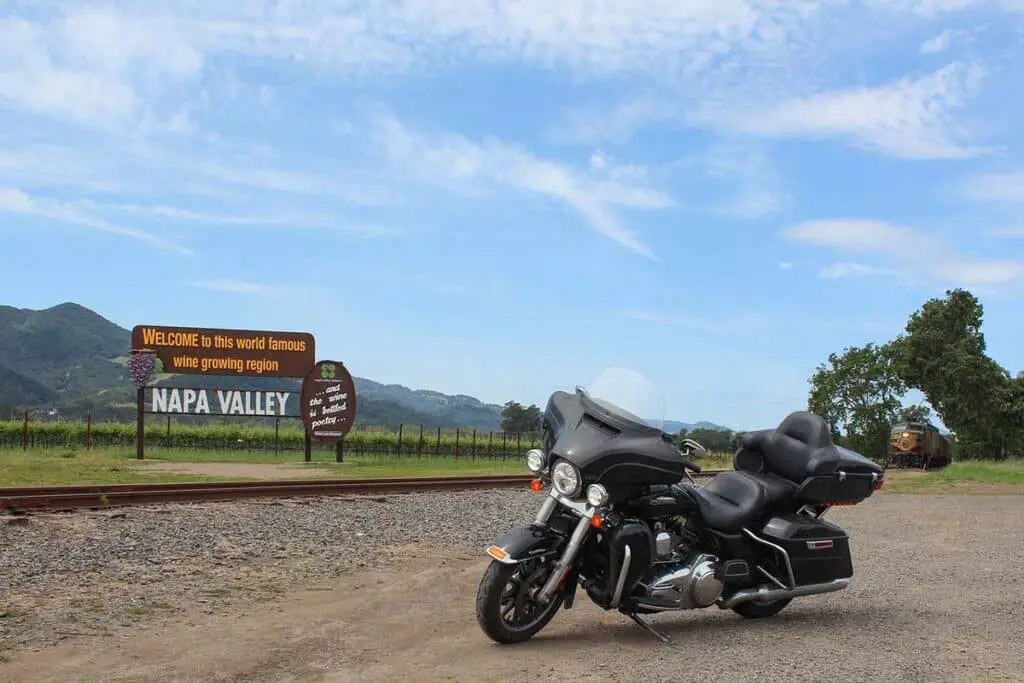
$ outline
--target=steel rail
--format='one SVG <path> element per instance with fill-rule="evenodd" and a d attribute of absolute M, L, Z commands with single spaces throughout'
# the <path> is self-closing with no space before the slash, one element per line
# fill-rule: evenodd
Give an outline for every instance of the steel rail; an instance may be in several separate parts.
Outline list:
<path fill-rule="evenodd" d="M 517 475 L 419 477 L 376 479 L 247 481 L 61 486 L 0 488 L 0 509 L 11 512 L 69 510 L 85 508 L 105 508 L 119 506 L 226 501 L 254 498 L 285 498 L 290 497 L 412 493 L 422 491 L 451 491 L 471 489 L 513 488 L 527 485 L 534 477 L 528 475 Z M 710 476 L 724 470 L 704 471 L 698 476 Z"/>

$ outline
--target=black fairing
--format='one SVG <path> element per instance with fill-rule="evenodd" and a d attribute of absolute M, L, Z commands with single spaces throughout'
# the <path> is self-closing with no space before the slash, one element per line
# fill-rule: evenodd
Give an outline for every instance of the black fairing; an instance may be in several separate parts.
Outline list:
<path fill-rule="evenodd" d="M 597 483 L 604 485 L 613 497 L 624 487 L 677 483 L 684 477 L 684 459 L 667 434 L 605 404 L 598 403 L 581 392 L 573 394 L 559 391 L 551 395 L 545 411 L 543 423 L 543 445 L 552 460 L 559 458 L 567 460 L 581 470 L 584 487 Z"/>

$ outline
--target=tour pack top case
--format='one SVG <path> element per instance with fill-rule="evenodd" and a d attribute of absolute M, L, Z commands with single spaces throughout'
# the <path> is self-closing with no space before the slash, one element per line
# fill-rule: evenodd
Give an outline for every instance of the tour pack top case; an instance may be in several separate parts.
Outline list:
<path fill-rule="evenodd" d="M 805 411 L 798 411 L 788 415 L 777 428 L 755 431 L 744 435 L 741 446 L 734 458 L 735 469 L 754 473 L 775 474 L 798 485 L 795 495 L 798 500 L 813 504 L 856 504 L 871 496 L 881 485 L 884 473 L 881 466 L 855 452 L 837 445 L 832 440 L 828 425 L 821 417 Z"/>

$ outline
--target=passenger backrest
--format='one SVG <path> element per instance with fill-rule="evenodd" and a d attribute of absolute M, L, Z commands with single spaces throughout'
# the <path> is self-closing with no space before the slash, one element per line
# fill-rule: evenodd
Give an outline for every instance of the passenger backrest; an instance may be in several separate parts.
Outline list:
<path fill-rule="evenodd" d="M 801 483 L 809 476 L 832 474 L 838 465 L 839 455 L 832 441 L 828 425 L 821 417 L 805 411 L 797 411 L 786 417 L 775 430 L 762 430 L 745 435 L 742 448 L 734 457 L 734 465 L 738 470 L 774 473 L 796 483 Z"/>

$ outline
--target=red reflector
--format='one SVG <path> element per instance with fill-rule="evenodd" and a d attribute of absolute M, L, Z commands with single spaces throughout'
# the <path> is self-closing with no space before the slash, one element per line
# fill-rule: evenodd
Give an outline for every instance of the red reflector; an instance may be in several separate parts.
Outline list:
<path fill-rule="evenodd" d="M 821 540 L 819 541 L 807 541 L 806 543 L 809 550 L 817 550 L 832 549 L 834 546 L 834 541 L 830 540 Z"/>

